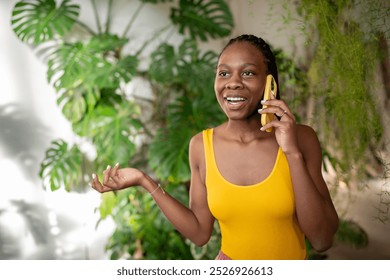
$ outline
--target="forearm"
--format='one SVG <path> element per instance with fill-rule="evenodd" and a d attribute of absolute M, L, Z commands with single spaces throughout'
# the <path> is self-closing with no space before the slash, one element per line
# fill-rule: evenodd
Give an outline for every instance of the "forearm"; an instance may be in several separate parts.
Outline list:
<path fill-rule="evenodd" d="M 198 245 L 202 245 L 206 243 L 209 239 L 210 235 L 206 229 L 202 228 L 201 224 L 193 211 L 187 207 L 171 196 L 161 188 L 158 188 L 158 184 L 152 179 L 148 175 L 144 174 L 140 185 L 144 187 L 153 197 L 156 203 L 161 210 L 167 218 L 178 231 L 184 236 L 189 239 L 193 242 Z"/>
<path fill-rule="evenodd" d="M 287 155 L 295 197 L 296 215 L 300 225 L 305 234 L 312 243 L 313 246 L 320 249 L 329 247 L 332 242 L 334 234 L 338 226 L 338 218 L 330 198 L 328 198 L 318 190 L 307 168 L 304 160 L 302 154 L 296 153 L 291 155 Z"/>

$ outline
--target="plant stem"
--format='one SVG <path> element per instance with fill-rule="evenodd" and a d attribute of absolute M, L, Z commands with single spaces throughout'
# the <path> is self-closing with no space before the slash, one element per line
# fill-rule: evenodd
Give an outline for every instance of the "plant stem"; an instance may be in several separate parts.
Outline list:
<path fill-rule="evenodd" d="M 173 35 L 176 31 L 173 27 L 171 30 L 171 32 L 166 32 L 168 33 L 165 39 L 165 41 L 168 41 Z"/>
<path fill-rule="evenodd" d="M 144 43 L 136 53 L 136 54 L 134 55 L 138 57 L 148 44 L 159 37 L 159 34 L 163 33 L 164 31 L 170 27 L 171 27 L 171 24 L 168 24 L 168 25 L 162 28 L 154 33 L 149 40 L 145 41 Z"/>
<path fill-rule="evenodd" d="M 111 16 L 113 0 L 109 0 L 108 7 L 107 17 L 106 22 L 106 27 L 105 32 L 108 33 L 109 33 L 110 28 L 111 24 Z"/>
<path fill-rule="evenodd" d="M 91 0 L 91 2 L 93 9 L 96 22 L 98 31 L 98 34 L 101 34 L 102 32 L 102 30 L 100 20 L 98 14 L 96 5 L 95 0 Z"/>
<path fill-rule="evenodd" d="M 133 23 L 139 14 L 144 5 L 144 2 L 141 2 L 141 3 L 138 7 L 136 11 L 134 12 L 132 16 L 123 33 L 122 38 L 125 38 L 131 27 Z"/>
<path fill-rule="evenodd" d="M 75 23 L 82 27 L 84 29 L 89 33 L 92 35 L 95 35 L 95 32 L 88 26 L 84 23 L 80 21 L 76 20 Z"/>

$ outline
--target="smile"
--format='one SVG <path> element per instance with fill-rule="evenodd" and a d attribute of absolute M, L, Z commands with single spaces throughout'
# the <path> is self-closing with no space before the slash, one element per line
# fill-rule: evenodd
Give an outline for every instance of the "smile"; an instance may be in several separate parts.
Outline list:
<path fill-rule="evenodd" d="M 246 98 L 242 97 L 224 97 L 224 100 L 228 101 L 231 104 L 236 104 L 241 102 L 246 101 Z"/>

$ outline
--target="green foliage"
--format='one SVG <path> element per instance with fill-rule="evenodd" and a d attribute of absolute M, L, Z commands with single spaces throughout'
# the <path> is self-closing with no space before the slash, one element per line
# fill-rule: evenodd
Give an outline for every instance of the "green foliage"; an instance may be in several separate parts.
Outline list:
<path fill-rule="evenodd" d="M 82 180 L 82 174 L 81 167 L 82 155 L 77 146 L 74 146 L 69 149 L 67 143 L 61 140 L 51 142 L 51 147 L 46 152 L 45 158 L 41 164 L 40 176 L 43 180 L 44 187 L 47 189 L 49 188 L 54 191 L 62 187 L 69 191 L 73 189 L 81 183 L 85 183 Z"/>
<path fill-rule="evenodd" d="M 162 46 L 152 54 L 152 61 L 151 76 L 169 88 L 173 88 L 180 89 L 175 91 L 176 99 L 167 107 L 167 116 L 165 125 L 158 130 L 155 138 L 150 147 L 149 154 L 149 161 L 150 165 L 156 172 L 159 178 L 173 182 L 187 182 L 190 178 L 190 174 L 188 154 L 188 148 L 191 137 L 206 127 L 215 125 L 221 122 L 223 117 L 215 100 L 213 92 L 213 76 L 217 55 L 210 51 L 202 55 L 200 53 L 195 42 L 191 40 L 185 40 L 179 47 L 176 53 L 173 46 L 165 45 Z M 162 58 L 166 57 L 167 62 Z M 163 70 L 170 69 L 170 72 Z"/>
<path fill-rule="evenodd" d="M 116 213 L 113 217 L 118 226 L 116 228 L 108 243 L 107 248 L 111 253 L 111 259 L 117 259 L 123 256 L 134 258 L 155 259 L 192 259 L 191 251 L 184 239 L 173 227 L 166 219 L 150 195 L 145 193 L 139 189 L 131 188 L 117 194 L 116 201 L 117 200 L 115 209 Z M 168 186 L 167 191 L 171 193 L 174 192 L 177 198 L 184 203 L 188 203 L 187 189 L 182 185 Z"/>
<path fill-rule="evenodd" d="M 14 31 L 21 40 L 25 42 L 30 42 L 35 45 L 65 35 L 71 29 L 79 14 L 79 6 L 74 4 L 69 4 L 70 0 L 63 0 L 59 7 L 56 7 L 56 0 L 36 0 L 34 1 L 21 1 L 16 4 L 13 10 L 12 17 L 12 24 Z"/>
<path fill-rule="evenodd" d="M 357 223 L 350 220 L 341 220 L 339 226 L 339 228 L 336 234 L 336 240 L 348 245 L 349 245 L 355 248 L 363 248 L 367 246 L 369 242 L 368 236 L 367 234 Z"/>
<path fill-rule="evenodd" d="M 101 202 L 99 210 L 100 216 L 101 219 L 105 219 L 110 216 L 115 208 L 117 201 L 117 197 L 114 192 L 106 192 L 101 195 Z"/>
<path fill-rule="evenodd" d="M 196 0 L 180 0 L 180 7 L 172 9 L 171 20 L 175 23 L 179 25 L 179 32 L 184 35 L 187 28 L 191 38 L 196 39 L 200 39 L 203 41 L 207 41 L 207 37 L 218 38 L 229 35 L 234 26 L 232 15 L 228 6 L 223 0 L 212 0 L 208 1 Z"/>
<path fill-rule="evenodd" d="M 92 137 L 92 141 L 95 146 L 100 159 L 99 162 L 106 163 L 115 163 L 117 162 L 125 166 L 128 164 L 129 159 L 134 153 L 136 148 L 134 142 L 137 132 L 141 129 L 142 125 L 138 118 L 140 111 L 139 107 L 133 102 L 125 100 L 115 106 L 110 106 L 106 104 L 98 104 L 88 117 L 80 123 L 80 126 L 84 128 L 84 133 Z M 78 127 L 74 129 L 78 132 Z M 104 168 L 104 165 L 99 167 Z"/>
<path fill-rule="evenodd" d="M 353 0 L 327 1 L 301 1 L 299 8 L 309 26 L 308 31 L 315 29 L 318 36 L 315 40 L 316 50 L 308 71 L 309 89 L 318 101 L 316 110 L 323 113 L 316 114 L 316 122 L 322 124 L 324 140 L 331 148 L 331 157 L 344 174 L 348 174 L 352 166 L 359 170 L 357 174 L 365 174 L 359 171 L 366 165 L 364 159 L 370 146 L 378 143 L 383 129 L 375 105 L 376 94 L 371 93 L 377 88 L 372 86 L 373 76 L 378 55 L 375 45 L 375 37 L 362 28 L 362 24 L 354 19 L 354 13 L 365 13 L 361 6 L 355 5 Z M 325 113 L 327 118 L 322 118 Z"/>
<path fill-rule="evenodd" d="M 335 238 L 335 244 L 341 243 L 356 249 L 361 249 L 367 247 L 369 243 L 369 238 L 367 234 L 364 229 L 355 222 L 351 220 L 340 219 L 339 223 L 339 227 L 336 233 Z M 306 244 L 307 252 L 308 259 L 325 259 L 328 257 L 326 253 L 319 253 L 314 250 L 308 240 L 306 240 Z"/>
<path fill-rule="evenodd" d="M 279 96 L 287 102 L 294 113 L 296 118 L 297 122 L 302 123 L 302 114 L 303 116 L 302 108 L 304 104 L 308 98 L 308 81 L 307 76 L 304 70 L 297 66 L 296 64 L 285 52 L 280 49 L 274 49 L 274 53 L 278 69 L 279 79 Z"/>
<path fill-rule="evenodd" d="M 117 88 L 121 82 L 129 82 L 137 70 L 138 62 L 137 57 L 129 56 L 119 59 L 115 57 L 115 50 L 122 47 L 127 43 L 127 40 L 118 38 L 116 35 L 103 34 L 94 36 L 87 42 L 77 42 L 73 44 L 66 43 L 57 48 L 50 57 L 48 64 L 48 79 L 57 91 L 81 86 L 86 89 L 97 87 L 100 88 Z M 55 74 L 59 74 L 58 78 L 54 80 Z"/>
<path fill-rule="evenodd" d="M 109 88 L 116 89 L 120 84 L 129 82 L 136 73 L 138 64 L 138 58 L 129 55 L 119 58 L 115 57 L 115 51 L 127 43 L 127 40 L 121 39 L 113 35 L 106 34 L 93 36 L 86 42 L 65 43 L 59 46 L 55 51 L 50 54 L 48 62 L 48 79 L 59 94 L 58 103 L 62 106 L 64 115 L 73 123 L 79 122 L 84 116 L 87 111 L 87 105 L 91 109 L 95 106 L 101 95 L 100 90 Z"/>
<path fill-rule="evenodd" d="M 214 100 L 212 75 L 217 55 L 211 51 L 199 52 L 197 39 L 205 41 L 209 38 L 221 38 L 230 34 L 234 24 L 228 5 L 223 1 L 181 1 L 172 4 L 171 13 L 172 26 L 183 35 L 183 42 L 177 49 L 166 40 L 162 40 L 150 56 L 151 62 L 146 70 L 139 67 L 141 58 L 145 58 L 144 50 L 153 45 L 153 40 L 161 39 L 162 33 L 153 34 L 151 40 L 146 40 L 139 51 L 126 52 L 129 41 L 127 34 L 142 8 L 149 4 L 157 5 L 171 1 L 143 0 L 132 16 L 121 37 L 110 31 L 114 1 L 108 1 L 106 26 L 101 26 L 101 20 L 96 18 L 98 33 L 79 19 L 80 6 L 66 0 L 57 6 L 54 0 L 20 1 L 15 5 L 12 16 L 12 24 L 16 35 L 24 42 L 35 45 L 48 64 L 47 78 L 57 92 L 57 102 L 66 118 L 70 121 L 77 140 L 71 149 L 64 140 L 55 141 L 47 151 L 40 173 L 46 188 L 50 187 L 53 191 L 63 187 L 68 191 L 88 185 L 84 180 L 93 172 L 104 170 L 107 165 L 118 162 L 123 166 L 131 165 L 155 174 L 161 183 L 171 182 L 168 191 L 188 205 L 188 183 L 189 177 L 188 154 L 188 144 L 192 136 L 209 125 L 218 123 L 221 118 L 219 108 Z M 187 259 L 193 258 L 190 246 L 166 219 L 148 194 L 138 187 L 119 192 L 103 194 L 99 211 L 101 219 L 112 218 L 117 226 L 107 246 L 112 258 Z M 126 86 L 132 82 L 135 76 L 147 81 L 153 90 L 151 104 L 162 104 L 151 114 L 142 113 L 143 100 L 129 97 Z M 93 161 L 88 161 L 79 145 L 90 142 L 98 155 Z M 149 156 L 144 155 L 145 146 L 150 146 Z M 91 1 L 92 9 L 96 11 L 95 2 Z M 84 35 L 76 32 L 84 28 Z M 155 128 L 149 132 L 149 127 Z"/>

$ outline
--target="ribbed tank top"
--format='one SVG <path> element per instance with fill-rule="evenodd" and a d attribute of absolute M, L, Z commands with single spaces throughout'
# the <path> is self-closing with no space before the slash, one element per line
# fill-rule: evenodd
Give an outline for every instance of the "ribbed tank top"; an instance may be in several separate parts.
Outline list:
<path fill-rule="evenodd" d="M 220 226 L 222 238 L 221 251 L 232 259 L 242 260 L 277 259 L 305 259 L 306 251 L 304 235 L 294 219 L 294 196 L 288 163 L 283 151 L 279 148 L 273 169 L 266 179 L 256 184 L 247 186 L 238 186 L 227 181 L 218 170 L 213 147 L 213 129 L 203 130 L 203 137 L 206 165 L 206 183 L 208 204 L 211 212 L 218 221 Z"/>

